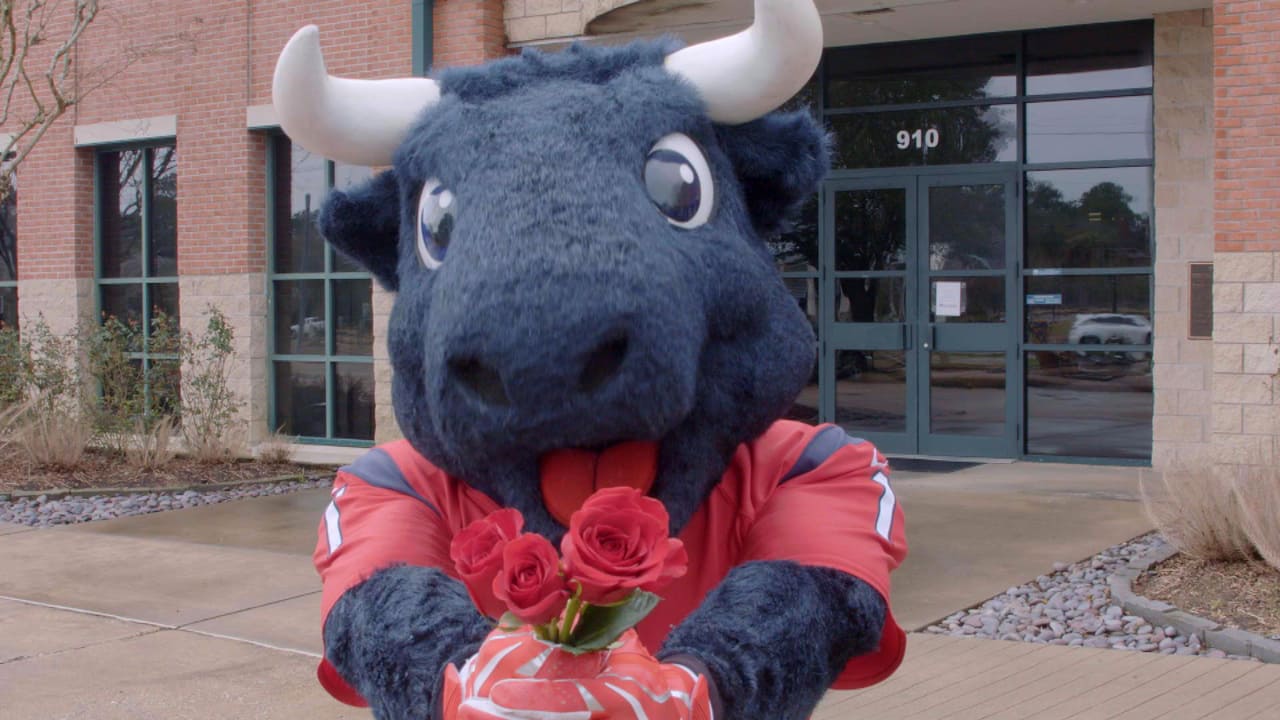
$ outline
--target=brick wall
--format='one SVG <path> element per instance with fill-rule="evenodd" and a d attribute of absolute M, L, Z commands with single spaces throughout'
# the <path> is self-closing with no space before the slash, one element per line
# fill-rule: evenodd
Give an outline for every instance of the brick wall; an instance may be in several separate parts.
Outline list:
<path fill-rule="evenodd" d="M 1197 10 L 1156 16 L 1154 83 L 1156 256 L 1154 309 L 1156 318 L 1154 372 L 1153 464 L 1159 468 L 1176 461 L 1190 462 L 1208 453 L 1211 434 L 1212 341 L 1188 339 L 1188 262 L 1210 262 L 1214 258 L 1212 149 L 1213 109 L 1213 27 L 1211 11 Z"/>
<path fill-rule="evenodd" d="M 1280 354 L 1280 224 L 1280 115 L 1275 111 L 1280 99 L 1275 80 L 1280 74 L 1280 4 L 1273 2 L 1215 1 L 1215 294 L 1213 440 L 1218 461 L 1229 464 L 1274 464 L 1277 427 L 1276 376 Z"/>
<path fill-rule="evenodd" d="M 1280 252 L 1280 207 L 1275 189 L 1280 185 L 1280 115 L 1276 111 L 1276 78 L 1280 76 L 1280 4 L 1269 1 L 1218 0 L 1215 4 L 1216 166 L 1216 249 L 1221 252 Z"/>
<path fill-rule="evenodd" d="M 93 284 L 93 148 L 74 148 L 75 127 L 161 116 L 175 117 L 178 154 L 178 239 L 182 316 L 197 330 L 205 303 L 215 302 L 228 313 L 237 335 L 237 354 L 232 370 L 234 383 L 245 398 L 249 437 L 257 439 L 265 432 L 268 318 L 266 314 L 266 135 L 246 130 L 246 107 L 270 103 L 270 82 L 279 50 L 297 29 L 310 23 L 318 24 L 329 70 L 334 74 L 360 78 L 406 76 L 412 73 L 412 0 L 212 0 L 202 3 L 176 3 L 166 0 L 120 0 L 108 3 L 77 49 L 77 72 L 84 78 L 101 79 L 118 71 L 127 51 L 147 48 L 146 56 L 99 88 L 52 129 L 20 170 L 19 244 L 20 312 L 25 315 L 48 308 L 60 328 L 92 315 L 97 302 Z M 437 0 L 433 16 L 436 66 L 470 64 L 506 54 L 502 0 Z M 385 311 L 376 330 L 378 365 L 379 419 L 389 419 L 389 368 L 385 363 Z"/>

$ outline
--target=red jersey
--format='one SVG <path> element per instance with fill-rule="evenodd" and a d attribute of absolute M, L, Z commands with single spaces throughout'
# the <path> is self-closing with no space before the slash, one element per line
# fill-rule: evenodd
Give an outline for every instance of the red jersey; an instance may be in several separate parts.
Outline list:
<path fill-rule="evenodd" d="M 889 482 L 889 464 L 870 442 L 850 438 L 840 428 L 779 421 L 761 436 L 738 447 L 724 475 L 679 535 L 689 554 L 688 574 L 662 589 L 662 602 L 636 629 L 647 648 L 658 651 L 669 631 L 695 609 L 734 567 L 754 560 L 784 560 L 843 571 L 868 583 L 889 603 L 891 573 L 907 555 L 903 516 Z M 404 440 L 377 447 L 337 473 L 330 505 L 320 526 L 314 561 L 323 581 L 322 612 L 324 619 L 341 595 L 379 570 L 395 563 L 433 567 L 457 579 L 448 548 L 455 533 L 500 508 L 492 499 L 433 466 Z M 878 650 L 851 659 L 832 687 L 853 690 L 880 682 L 897 669 L 905 650 L 905 634 L 888 610 Z M 328 691 L 343 702 L 364 704 L 325 660 L 318 675 Z"/>

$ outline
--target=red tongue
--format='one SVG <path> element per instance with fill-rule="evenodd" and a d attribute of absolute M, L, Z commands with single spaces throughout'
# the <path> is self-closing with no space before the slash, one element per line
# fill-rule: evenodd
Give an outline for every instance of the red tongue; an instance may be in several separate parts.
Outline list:
<path fill-rule="evenodd" d="M 656 442 L 629 441 L 612 446 L 599 453 L 578 449 L 555 450 L 546 454 L 540 459 L 541 489 L 545 505 L 558 522 L 567 527 L 573 514 L 596 490 L 613 487 L 633 487 L 647 494 L 656 478 L 658 446 Z"/>

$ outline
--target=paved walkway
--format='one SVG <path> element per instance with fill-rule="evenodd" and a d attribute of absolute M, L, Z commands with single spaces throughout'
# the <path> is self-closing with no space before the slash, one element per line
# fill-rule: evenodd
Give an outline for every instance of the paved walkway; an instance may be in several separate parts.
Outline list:
<path fill-rule="evenodd" d="M 309 492 L 50 530 L 0 525 L 0 717 L 9 720 L 76 718 L 99 720 L 242 718 L 321 720 L 370 717 L 331 701 L 312 680 L 318 651 L 319 594 L 309 555 L 327 492 Z M 1273 718 L 1280 703 L 1280 668 L 1244 663 L 912 635 L 904 668 L 886 683 L 859 693 L 831 693 L 814 720 L 973 718 Z M 1136 500 L 1136 470 L 1024 463 L 984 466 L 949 474 L 898 474 L 894 484 L 906 511 L 912 556 L 895 577 L 894 609 L 903 624 L 914 629 L 1044 572 L 1053 562 L 1078 560 L 1149 529 Z"/>

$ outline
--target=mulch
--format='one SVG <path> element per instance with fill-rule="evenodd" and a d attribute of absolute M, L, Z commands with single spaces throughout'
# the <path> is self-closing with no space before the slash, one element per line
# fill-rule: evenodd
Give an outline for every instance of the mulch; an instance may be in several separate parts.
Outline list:
<path fill-rule="evenodd" d="M 1143 597 L 1166 602 L 1186 612 L 1215 621 L 1226 626 L 1272 637 L 1280 635 L 1280 572 L 1260 561 L 1201 561 L 1179 554 L 1145 572 L 1134 584 L 1134 591 Z"/>
<path fill-rule="evenodd" d="M 161 467 L 150 471 L 140 471 L 130 467 L 122 458 L 104 450 L 90 450 L 76 468 L 66 470 L 34 467 L 16 448 L 0 449 L 0 493 L 19 491 L 50 491 L 92 488 L 154 488 L 179 487 L 197 489 L 201 486 L 220 483 L 272 479 L 288 475 L 299 476 L 320 476 L 333 474 L 328 468 L 290 463 L 271 463 L 249 460 L 211 464 L 203 463 L 184 457 L 175 458 Z"/>

